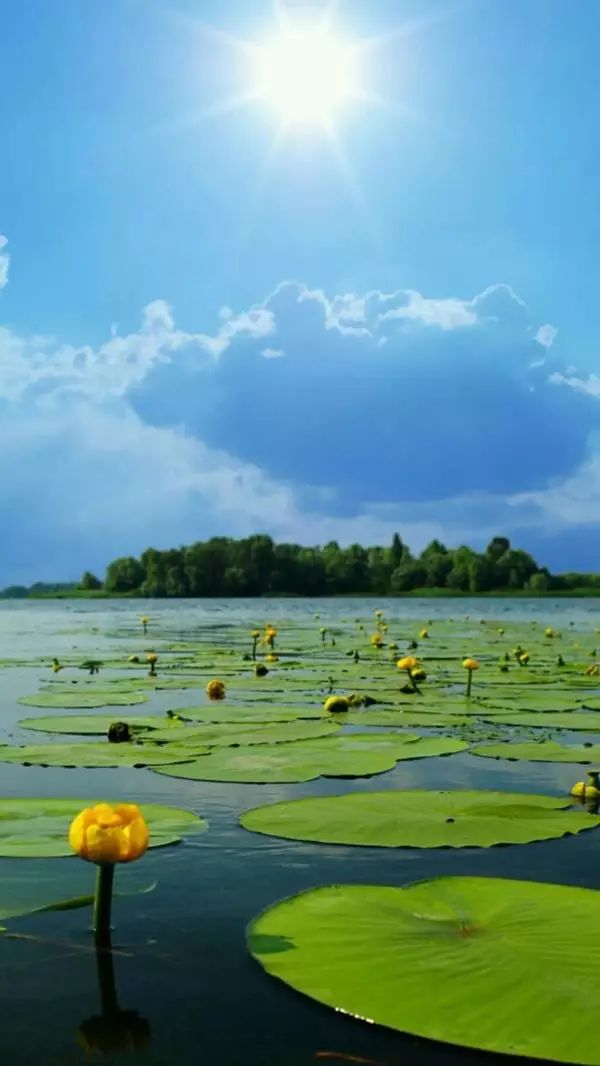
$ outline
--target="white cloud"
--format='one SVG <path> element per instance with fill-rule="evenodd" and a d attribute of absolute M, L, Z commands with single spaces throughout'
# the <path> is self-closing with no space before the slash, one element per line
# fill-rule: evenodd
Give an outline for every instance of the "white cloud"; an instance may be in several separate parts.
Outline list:
<path fill-rule="evenodd" d="M 549 380 L 552 384 L 566 386 L 579 393 L 591 396 L 600 399 L 600 375 L 592 374 L 585 379 L 575 376 L 564 375 L 558 371 L 550 375 Z M 573 373 L 573 368 L 568 369 Z"/>
<path fill-rule="evenodd" d="M 7 238 L 0 233 L 0 290 L 8 283 L 8 279 L 10 260 L 10 256 L 8 253 L 3 251 L 8 242 Z"/>
<path fill-rule="evenodd" d="M 535 336 L 535 340 L 546 349 L 550 349 L 551 348 L 558 333 L 558 329 L 550 324 L 544 324 L 539 327 Z"/>
<path fill-rule="evenodd" d="M 282 349 L 278 349 L 267 347 L 261 351 L 261 355 L 267 359 L 276 359 L 285 357 L 285 353 Z"/>
<path fill-rule="evenodd" d="M 492 313 L 498 300 L 503 301 L 503 311 L 510 303 L 523 310 L 527 309 L 524 302 L 508 284 L 500 283 L 490 286 L 470 300 L 453 297 L 432 298 L 410 289 L 401 289 L 390 292 L 371 290 L 363 295 L 347 293 L 329 298 L 322 289 L 311 289 L 301 282 L 289 280 L 279 284 L 262 306 L 268 307 L 281 293 L 294 292 L 298 303 L 312 301 L 321 308 L 325 329 L 338 331 L 341 335 L 368 338 L 375 337 L 387 323 L 402 320 L 447 331 L 466 328 L 498 320 L 498 314 Z"/>

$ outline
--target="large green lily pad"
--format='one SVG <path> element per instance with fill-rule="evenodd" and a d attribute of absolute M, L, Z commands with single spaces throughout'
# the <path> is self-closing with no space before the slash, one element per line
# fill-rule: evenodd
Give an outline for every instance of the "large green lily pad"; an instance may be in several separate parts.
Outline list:
<path fill-rule="evenodd" d="M 596 1020 L 600 975 L 589 954 L 600 933 L 600 893 L 589 889 L 497 879 L 461 877 L 442 878 L 401 888 L 385 886 L 340 885 L 317 888 L 278 903 L 252 921 L 248 931 L 248 950 L 268 973 L 319 1002 L 352 1015 L 420 1037 L 486 1051 L 588 1066 L 600 1065 Z"/>
<path fill-rule="evenodd" d="M 275 745 L 256 745 L 216 751 L 193 762 L 156 771 L 167 776 L 196 780 L 230 781 L 250 783 L 288 783 L 314 780 L 320 776 L 341 777 L 356 777 L 373 775 L 392 769 L 399 760 L 420 758 L 450 754 L 468 748 L 464 742 L 438 737 L 422 739 L 410 734 L 363 734 L 356 733 Z"/>
<path fill-rule="evenodd" d="M 117 767 L 121 766 L 138 767 L 161 765 L 186 761 L 191 756 L 172 745 L 159 746 L 151 744 L 96 742 L 55 743 L 43 745 L 29 745 L 20 747 L 0 746 L 0 762 L 13 763 L 25 765 L 72 767 Z M 199 745 L 194 750 L 195 755 L 202 754 L 202 749 Z"/>
<path fill-rule="evenodd" d="M 171 720 L 163 716 L 133 716 L 126 713 L 116 717 L 114 713 L 110 715 L 69 715 L 45 716 L 21 719 L 17 724 L 23 728 L 41 732 L 77 735 L 106 735 L 111 724 L 118 720 L 126 722 L 133 732 L 141 732 L 151 730 L 164 730 L 169 728 L 176 732 L 184 728 L 183 723 L 175 718 Z"/>
<path fill-rule="evenodd" d="M 571 712 L 523 713 L 511 715 L 494 716 L 489 719 L 495 725 L 502 725 L 532 728 L 579 730 L 592 732 L 600 730 L 600 716 L 597 712 L 573 711 Z"/>
<path fill-rule="evenodd" d="M 0 857 L 17 858 L 29 858 L 69 856 L 73 854 L 68 842 L 68 831 L 72 820 L 83 808 L 95 806 L 100 800 L 81 799 L 12 798 L 0 800 Z M 179 842 L 183 837 L 204 831 L 207 827 L 207 821 L 188 811 L 156 804 L 142 803 L 140 808 L 148 824 L 151 848 Z"/>
<path fill-rule="evenodd" d="M 600 825 L 600 818 L 579 809 L 571 810 L 571 800 L 545 796 L 485 791 L 430 791 L 418 790 L 357 793 L 288 801 L 256 808 L 245 813 L 241 819 L 242 826 L 253 831 L 286 838 L 338 844 L 389 847 L 488 847 L 500 844 L 518 844 L 556 838 Z"/>
<path fill-rule="evenodd" d="M 33 695 L 20 697 L 18 701 L 21 705 L 45 708 L 95 708 L 105 706 L 128 706 L 147 702 L 148 696 L 141 692 L 112 690 L 92 691 L 84 688 L 78 689 L 74 687 L 73 689 L 58 691 L 43 691 Z"/>
<path fill-rule="evenodd" d="M 276 703 L 261 702 L 256 704 L 240 705 L 221 703 L 215 703 L 203 706 L 178 709 L 176 713 L 195 722 L 211 724 L 224 723 L 268 723 L 291 722 L 301 719 L 320 719 L 329 720 L 321 705 L 303 706 L 281 706 Z"/>
<path fill-rule="evenodd" d="M 463 717 L 457 714 L 429 713 L 409 710 L 368 708 L 370 709 L 351 711 L 343 716 L 343 722 L 353 725 L 380 726 L 386 726 L 392 728 L 437 728 L 450 726 L 455 727 L 473 724 L 471 717 Z"/>
<path fill-rule="evenodd" d="M 478 756 L 499 759 L 567 763 L 600 763 L 600 745 L 580 745 L 566 746 L 550 740 L 538 742 L 534 741 L 480 745 L 471 749 L 471 754 Z"/>
<path fill-rule="evenodd" d="M 245 725 L 224 722 L 216 724 L 194 725 L 174 733 L 170 727 L 159 731 L 153 731 L 151 736 L 153 741 L 176 741 L 178 748 L 187 748 L 197 751 L 199 746 L 208 747 L 282 743 L 335 734 L 340 727 L 333 721 L 326 719 L 317 721 L 296 721 L 276 723 L 251 722 Z"/>

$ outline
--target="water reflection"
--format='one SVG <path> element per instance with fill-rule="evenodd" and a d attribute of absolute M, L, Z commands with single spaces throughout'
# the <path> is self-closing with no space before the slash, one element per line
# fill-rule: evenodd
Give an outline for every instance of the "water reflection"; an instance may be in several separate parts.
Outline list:
<path fill-rule="evenodd" d="M 76 1036 L 79 1044 L 88 1055 L 121 1053 L 130 1051 L 137 1052 L 147 1049 L 151 1042 L 151 1029 L 148 1020 L 136 1011 L 119 1007 L 115 978 L 113 950 L 109 948 L 96 948 L 96 960 L 100 1001 L 100 1013 L 84 1020 L 77 1029 Z"/>

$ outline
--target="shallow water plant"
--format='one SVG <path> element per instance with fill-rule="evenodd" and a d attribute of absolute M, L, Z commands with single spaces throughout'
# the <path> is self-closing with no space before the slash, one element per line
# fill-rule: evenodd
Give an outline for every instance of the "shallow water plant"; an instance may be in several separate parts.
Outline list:
<path fill-rule="evenodd" d="M 462 665 L 467 672 L 467 680 L 466 691 L 465 693 L 467 697 L 471 696 L 472 683 L 473 673 L 479 669 L 479 662 L 473 658 L 464 658 Z"/>
<path fill-rule="evenodd" d="M 113 806 L 107 803 L 102 803 L 90 808 L 85 808 L 74 818 L 69 830 L 69 842 L 73 850 L 83 860 L 97 864 L 97 876 L 93 925 L 96 945 L 110 946 L 112 901 L 115 864 L 137 861 L 145 852 L 149 843 L 148 827 L 137 804 L 118 804 Z"/>

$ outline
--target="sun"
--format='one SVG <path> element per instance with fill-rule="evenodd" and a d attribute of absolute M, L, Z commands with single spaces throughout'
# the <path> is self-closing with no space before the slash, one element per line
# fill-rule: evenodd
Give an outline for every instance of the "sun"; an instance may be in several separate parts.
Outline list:
<path fill-rule="evenodd" d="M 333 36 L 326 28 L 285 29 L 257 49 L 255 56 L 255 95 L 275 110 L 285 125 L 298 124 L 328 124 L 336 112 L 345 104 L 359 96 L 356 49 Z"/>

